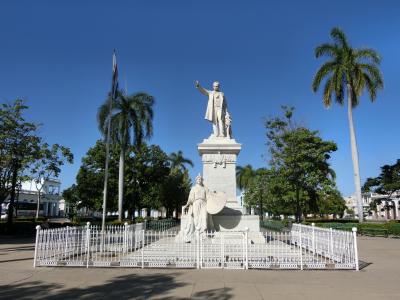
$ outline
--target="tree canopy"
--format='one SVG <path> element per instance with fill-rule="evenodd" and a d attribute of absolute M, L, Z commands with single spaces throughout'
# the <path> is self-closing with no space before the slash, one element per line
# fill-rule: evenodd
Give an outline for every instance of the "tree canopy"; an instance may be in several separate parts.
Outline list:
<path fill-rule="evenodd" d="M 359 99 L 363 91 L 366 89 L 372 102 L 376 99 L 377 91 L 383 88 L 383 78 L 378 66 L 381 61 L 381 57 L 374 49 L 366 48 L 362 48 L 358 49 L 352 48 L 344 32 L 338 28 L 333 28 L 330 35 L 334 43 L 324 43 L 315 48 L 315 54 L 316 58 L 323 56 L 331 58 L 321 66 L 315 75 L 312 84 L 313 92 L 317 91 L 322 81 L 326 79 L 323 94 L 323 102 L 326 107 L 330 107 L 332 103 L 332 96 L 335 95 L 335 101 L 341 105 L 343 105 L 347 87 L 349 84 L 351 96 L 352 107 L 356 107 L 359 103 Z"/>
<path fill-rule="evenodd" d="M 0 203 L 4 202 L 9 196 L 10 202 L 8 213 L 8 222 L 11 223 L 13 216 L 13 208 L 18 182 L 29 179 L 36 179 L 37 182 L 41 182 L 52 177 L 57 177 L 61 171 L 60 167 L 66 162 L 72 162 L 73 156 L 69 148 L 56 144 L 51 146 L 43 141 L 43 138 L 39 136 L 38 131 L 40 125 L 35 123 L 26 121 L 24 115 L 25 112 L 28 108 L 21 99 L 17 99 L 11 104 L 2 104 L 0 108 Z"/>
<path fill-rule="evenodd" d="M 323 194 L 328 194 L 332 191 L 336 191 L 335 180 L 335 174 L 328 163 L 332 153 L 337 150 L 336 144 L 331 141 L 324 141 L 319 135 L 318 131 L 312 131 L 303 126 L 296 125 L 292 118 L 294 110 L 293 108 L 283 107 L 284 111 L 284 117 L 279 117 L 271 118 L 266 121 L 267 134 L 270 157 L 270 164 L 269 187 L 272 197 L 276 197 L 286 208 L 285 210 L 290 211 L 295 213 L 297 222 L 301 220 L 301 217 L 304 212 L 318 212 L 318 201 Z"/>
<path fill-rule="evenodd" d="M 174 210 L 179 211 L 180 207 L 186 202 L 191 183 L 188 175 L 187 170 L 183 171 L 179 168 L 172 167 L 168 155 L 157 145 L 149 145 L 143 142 L 139 147 L 131 146 L 127 148 L 127 155 L 125 165 L 125 172 L 126 188 L 124 191 L 124 210 L 128 210 L 131 216 L 135 210 L 147 209 L 148 214 L 151 209 L 158 209 L 164 206 L 167 210 L 167 214 L 170 218 Z M 66 200 L 72 203 L 80 202 L 80 206 L 87 207 L 94 211 L 99 210 L 102 206 L 102 192 L 104 176 L 105 154 L 104 142 L 100 140 L 96 142 L 95 146 L 89 149 L 86 155 L 82 160 L 82 164 L 78 172 L 76 179 L 76 184 L 65 190 L 63 194 Z M 113 145 L 110 149 L 109 187 L 108 194 L 107 210 L 115 211 L 117 207 L 118 177 L 118 167 L 119 145 Z"/>

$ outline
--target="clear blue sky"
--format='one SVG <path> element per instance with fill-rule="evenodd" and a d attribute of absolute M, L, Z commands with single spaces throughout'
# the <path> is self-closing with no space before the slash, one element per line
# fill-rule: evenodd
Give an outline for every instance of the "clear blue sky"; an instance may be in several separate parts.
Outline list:
<path fill-rule="evenodd" d="M 197 78 L 205 87 L 210 87 L 213 80 L 219 80 L 227 97 L 233 120 L 233 132 L 237 141 L 244 144 L 237 163 L 265 167 L 267 150 L 263 118 L 279 113 L 281 104 L 296 106 L 296 119 L 321 133 L 323 138 L 335 141 L 340 149 L 332 156 L 332 165 L 336 172 L 338 186 L 345 196 L 354 191 L 346 109 L 336 105 L 330 110 L 323 109 L 321 93 L 313 94 L 310 87 L 313 75 L 322 61 L 314 59 L 313 50 L 318 44 L 329 41 L 329 30 L 336 25 L 344 29 L 353 47 L 366 46 L 375 48 L 383 57 L 381 68 L 385 81 L 385 87 L 373 105 L 365 96 L 354 114 L 359 149 L 362 180 L 371 176 L 377 176 L 381 165 L 394 162 L 399 156 L 400 142 L 398 138 L 400 99 L 400 1 L 245 1 L 1 1 L 0 9 L 0 102 L 11 101 L 19 96 L 25 98 L 30 107 L 28 119 L 43 123 L 41 133 L 49 143 L 60 143 L 71 148 L 75 156 L 75 165 L 64 167 L 60 177 L 65 188 L 73 184 L 82 157 L 100 136 L 96 124 L 96 112 L 110 88 L 112 49 L 117 48 L 121 87 L 127 83 L 128 92 L 146 91 L 156 97 L 154 126 L 156 130 L 151 142 L 160 145 L 167 153 L 180 150 L 195 163 L 191 176 L 201 171 L 201 164 L 196 145 L 209 135 L 212 126 L 203 119 L 207 100 L 194 89 L 194 82 Z"/>

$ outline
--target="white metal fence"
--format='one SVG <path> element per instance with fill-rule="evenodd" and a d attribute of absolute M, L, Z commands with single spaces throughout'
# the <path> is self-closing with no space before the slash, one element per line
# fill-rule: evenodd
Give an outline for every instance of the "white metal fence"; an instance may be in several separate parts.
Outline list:
<path fill-rule="evenodd" d="M 306 258 L 305 265 L 311 264 L 312 266 L 316 263 L 321 265 L 321 269 L 328 264 L 334 264 L 334 269 L 359 269 L 357 243 L 356 233 L 357 229 L 353 227 L 352 232 L 315 227 L 313 222 L 312 226 L 297 224 L 293 224 L 291 232 L 292 236 L 292 242 L 302 248 Z M 318 262 L 314 262 L 312 258 L 319 257 Z"/>
<path fill-rule="evenodd" d="M 166 226 L 161 230 L 145 230 L 145 224 L 118 226 L 108 226 L 103 233 L 98 226 L 92 226 L 88 223 L 87 227 L 77 227 L 42 230 L 38 226 L 35 249 L 34 266 L 71 266 L 94 267 L 127 267 L 150 268 L 218 268 L 247 269 L 251 268 L 264 269 L 358 269 L 358 262 L 356 232 L 347 232 L 335 230 L 317 228 L 313 226 L 294 224 L 290 232 L 208 232 L 197 236 L 189 243 L 185 242 L 183 235 L 173 226 Z"/>

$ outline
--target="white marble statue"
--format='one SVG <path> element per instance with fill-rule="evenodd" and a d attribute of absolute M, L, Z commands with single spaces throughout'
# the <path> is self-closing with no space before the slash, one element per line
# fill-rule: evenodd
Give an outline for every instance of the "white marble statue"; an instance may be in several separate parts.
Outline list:
<path fill-rule="evenodd" d="M 205 119 L 213 123 L 213 137 L 226 137 L 227 135 L 225 131 L 225 117 L 227 109 L 227 102 L 224 93 L 220 91 L 220 84 L 216 80 L 213 84 L 213 89 L 212 91 L 204 89 L 200 84 L 198 80 L 195 83 L 196 88 L 203 94 L 208 97 L 208 101 L 207 108 L 205 116 Z"/>
<path fill-rule="evenodd" d="M 225 118 L 225 129 L 226 137 L 230 139 L 232 138 L 232 130 L 231 126 L 232 122 L 232 119 L 228 111 L 226 111 Z"/>
<path fill-rule="evenodd" d="M 206 231 L 208 226 L 207 202 L 207 198 L 208 190 L 204 187 L 203 182 L 203 177 L 199 174 L 196 178 L 196 184 L 191 188 L 187 203 L 184 207 L 184 210 L 188 209 L 187 213 L 188 217 L 186 225 L 184 229 L 185 241 L 190 242 L 194 236 L 195 231 L 202 233 Z"/>

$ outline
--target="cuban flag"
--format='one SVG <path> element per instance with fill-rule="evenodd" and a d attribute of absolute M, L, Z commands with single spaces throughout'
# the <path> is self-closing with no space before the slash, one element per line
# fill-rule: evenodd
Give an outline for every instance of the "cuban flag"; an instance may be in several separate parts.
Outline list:
<path fill-rule="evenodd" d="M 114 49 L 113 56 L 112 74 L 112 87 L 111 91 L 112 99 L 116 99 L 118 88 L 118 71 L 116 55 L 115 51 Z"/>

